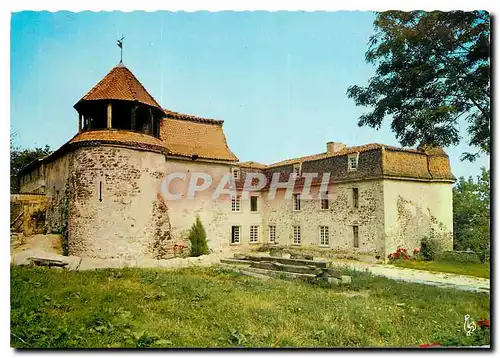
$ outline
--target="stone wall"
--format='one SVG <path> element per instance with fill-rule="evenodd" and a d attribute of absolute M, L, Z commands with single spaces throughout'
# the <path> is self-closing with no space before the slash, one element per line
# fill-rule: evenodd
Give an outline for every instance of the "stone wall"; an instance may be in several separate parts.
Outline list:
<path fill-rule="evenodd" d="M 44 194 L 45 190 L 44 171 L 45 169 L 43 163 L 33 168 L 33 170 L 23 175 L 19 178 L 19 182 L 20 188 L 19 192 L 26 194 Z"/>
<path fill-rule="evenodd" d="M 73 153 L 69 153 L 45 164 L 45 189 L 47 197 L 47 208 L 46 221 L 48 232 L 53 233 L 58 233 L 63 234 L 67 227 L 69 207 L 69 174 L 73 164 Z"/>
<path fill-rule="evenodd" d="M 171 159 L 167 161 L 167 168 L 166 173 L 186 173 L 186 179 L 173 179 L 169 188 L 172 194 L 182 194 L 181 199 L 177 200 L 167 201 L 169 211 L 173 237 L 179 240 L 187 238 L 191 226 L 198 215 L 206 230 L 209 249 L 214 251 L 226 249 L 230 247 L 234 249 L 251 246 L 248 238 L 250 225 L 262 225 L 262 211 L 255 213 L 250 212 L 250 200 L 241 200 L 240 212 L 233 212 L 231 208 L 231 200 L 229 195 L 225 194 L 213 201 L 212 195 L 224 175 L 230 174 L 230 170 L 233 166 L 229 163 L 214 163 L 199 161 L 183 161 Z M 192 173 L 205 173 L 210 175 L 213 180 L 211 186 L 205 191 L 196 193 L 193 199 L 187 198 L 187 190 Z M 232 225 L 241 226 L 241 245 L 231 245 L 231 229 Z M 201 180 L 197 183 L 201 184 Z"/>
<path fill-rule="evenodd" d="M 45 220 L 46 206 L 46 199 L 45 195 L 25 194 L 14 194 L 10 196 L 10 215 L 11 229 L 17 232 L 21 232 L 26 236 L 46 232 Z M 18 220 L 12 225 L 16 219 Z"/>
<path fill-rule="evenodd" d="M 419 246 L 421 239 L 426 236 L 440 240 L 444 250 L 452 250 L 453 244 L 453 222 L 452 183 L 407 181 L 395 180 L 384 180 L 384 203 L 386 240 L 387 244 L 385 257 L 399 247 L 409 248 L 410 251 Z"/>
<path fill-rule="evenodd" d="M 69 254 L 88 257 L 138 259 L 143 258 L 169 258 L 174 256 L 173 240 L 171 240 L 168 210 L 158 195 L 161 178 L 165 170 L 165 156 L 157 153 L 129 149 L 105 145 L 93 147 L 82 147 L 73 152 L 73 163 L 69 176 L 70 198 L 69 223 Z"/>
<path fill-rule="evenodd" d="M 451 183 L 425 182 L 405 180 L 366 179 L 380 176 L 382 172 L 383 151 L 372 150 L 360 153 L 358 171 L 347 171 L 347 156 L 339 156 L 303 163 L 302 172 L 331 172 L 329 209 L 322 211 L 317 194 L 320 187 L 312 186 L 313 199 L 301 199 L 301 211 L 293 211 L 293 200 L 284 198 L 285 190 L 281 189 L 273 200 L 269 200 L 267 190 L 251 194 L 258 196 L 258 212 L 250 212 L 250 198 L 242 199 L 239 212 L 232 212 L 230 195 L 225 194 L 213 201 L 212 194 L 224 176 L 231 173 L 232 163 L 174 159 L 158 153 L 101 144 L 97 146 L 83 146 L 45 164 L 45 179 L 47 195 L 47 228 L 52 232 L 68 231 L 69 254 L 89 257 L 139 259 L 143 257 L 152 258 L 169 258 L 175 256 L 174 245 L 180 243 L 189 246 L 187 238 L 191 226 L 198 215 L 206 229 L 209 248 L 213 251 L 228 249 L 236 250 L 252 248 L 269 242 L 268 227 L 275 224 L 278 245 L 293 246 L 293 225 L 301 225 L 302 247 L 312 246 L 350 254 L 366 254 L 385 257 L 399 246 L 412 248 L 419 246 L 420 239 L 426 235 L 440 238 L 445 248 L 452 248 L 452 208 Z M 187 191 L 192 173 L 208 173 L 213 181 L 208 189 L 197 193 L 193 199 L 187 198 Z M 186 174 L 185 179 L 174 179 L 169 188 L 172 193 L 181 195 L 180 200 L 165 200 L 160 188 L 166 175 L 173 172 Z M 320 247 L 319 226 L 329 226 L 329 245 Z M 240 244 L 231 244 L 231 226 L 241 226 Z M 293 165 L 265 170 L 269 180 L 273 172 L 291 173 Z M 259 239 L 257 243 L 250 243 L 250 228 L 253 224 L 259 227 Z M 359 228 L 359 248 L 354 248 L 353 225 Z M 353 187 L 359 191 L 359 208 L 353 208 Z M 243 182 L 247 173 L 255 169 L 242 169 L 241 175 Z M 301 192 L 302 188 L 296 187 L 295 192 Z"/>
<path fill-rule="evenodd" d="M 328 190 L 330 198 L 328 210 L 322 210 L 317 195 L 320 187 L 312 187 L 311 192 L 313 199 L 301 199 L 301 211 L 293 211 L 293 199 L 287 200 L 284 195 L 285 190 L 279 190 L 274 200 L 265 200 L 264 223 L 266 233 L 269 225 L 276 225 L 276 240 L 279 245 L 289 246 L 293 245 L 293 225 L 301 225 L 301 246 L 320 246 L 319 226 L 329 226 L 329 248 L 338 252 L 349 253 L 368 253 L 376 255 L 383 252 L 384 227 L 383 202 L 383 188 L 382 181 L 359 181 L 350 183 L 338 184 L 330 184 Z M 358 188 L 359 196 L 359 204 L 357 209 L 353 207 L 353 188 Z M 353 226 L 358 226 L 359 249 L 354 247 Z M 268 193 L 263 193 L 265 199 Z"/>

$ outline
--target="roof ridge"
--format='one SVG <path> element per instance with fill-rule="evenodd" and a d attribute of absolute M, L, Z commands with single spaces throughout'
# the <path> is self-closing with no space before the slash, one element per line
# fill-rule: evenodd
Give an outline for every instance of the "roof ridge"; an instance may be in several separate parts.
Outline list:
<path fill-rule="evenodd" d="M 195 122 L 205 123 L 210 124 L 221 125 L 225 122 L 223 120 L 219 120 L 210 118 L 206 118 L 193 115 L 189 114 L 185 114 L 177 112 L 167 109 L 163 108 L 163 112 L 165 113 L 168 118 L 172 119 L 185 120 Z"/>
<path fill-rule="evenodd" d="M 134 87 L 133 86 L 132 79 L 130 75 L 131 73 L 129 70 L 127 73 L 126 79 L 128 86 L 129 91 L 131 92 L 131 96 L 136 100 L 138 99 L 137 92 L 136 92 Z M 124 66 L 122 67 L 126 69 L 126 67 Z"/>
<path fill-rule="evenodd" d="M 147 90 L 138 79 L 134 74 L 133 72 L 128 69 L 125 65 L 122 65 L 123 68 L 126 69 L 129 74 L 139 85 L 151 98 L 156 105 L 160 108 L 162 109 L 162 107 L 155 99 Z M 137 97 L 137 93 L 136 93 L 135 89 L 133 90 L 136 97 Z"/>

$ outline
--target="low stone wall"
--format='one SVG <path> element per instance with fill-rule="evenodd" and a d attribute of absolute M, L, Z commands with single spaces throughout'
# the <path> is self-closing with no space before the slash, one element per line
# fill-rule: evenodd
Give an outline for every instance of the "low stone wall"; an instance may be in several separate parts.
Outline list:
<path fill-rule="evenodd" d="M 12 194 L 10 200 L 10 221 L 11 231 L 21 232 L 26 236 L 43 233 L 46 232 L 45 220 L 46 208 L 46 196 L 42 194 Z"/>

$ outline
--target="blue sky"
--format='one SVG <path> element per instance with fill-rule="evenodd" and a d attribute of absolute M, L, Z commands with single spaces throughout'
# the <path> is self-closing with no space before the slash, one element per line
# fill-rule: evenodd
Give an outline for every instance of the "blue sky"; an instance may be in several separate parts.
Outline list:
<path fill-rule="evenodd" d="M 381 130 L 357 127 L 357 118 L 366 110 L 356 106 L 346 95 L 347 86 L 354 84 L 364 85 L 375 69 L 363 60 L 368 38 L 372 34 L 374 14 L 369 12 L 217 12 L 176 13 L 164 12 L 79 12 L 22 12 L 12 14 L 11 29 L 11 131 L 16 133 L 16 142 L 23 147 L 50 145 L 55 150 L 77 132 L 77 112 L 71 107 L 119 61 L 119 51 L 115 40 L 124 33 L 124 63 L 163 107 L 181 112 L 225 120 L 224 127 L 229 145 L 241 161 L 252 160 L 264 163 L 270 163 L 293 157 L 324 152 L 327 141 L 343 142 L 349 146 L 374 142 L 399 145 L 387 122 Z M 469 149 L 464 142 L 461 146 L 446 148 L 455 176 L 478 175 L 481 166 L 489 166 L 489 157 L 484 156 L 474 163 L 459 161 L 460 154 Z M 465 126 L 460 131 L 465 135 Z"/>

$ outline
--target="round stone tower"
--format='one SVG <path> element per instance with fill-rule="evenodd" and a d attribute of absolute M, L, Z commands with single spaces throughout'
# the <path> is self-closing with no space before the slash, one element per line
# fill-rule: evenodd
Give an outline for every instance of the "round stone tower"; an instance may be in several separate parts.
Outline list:
<path fill-rule="evenodd" d="M 145 258 L 167 258 L 172 256 L 173 244 L 170 239 L 170 226 L 167 208 L 158 193 L 161 179 L 164 173 L 166 148 L 160 137 L 160 124 L 164 114 L 163 109 L 146 90 L 128 68 L 120 62 L 74 106 L 78 113 L 78 134 L 61 148 L 67 164 L 68 200 L 68 254 L 88 257 L 138 259 Z"/>

